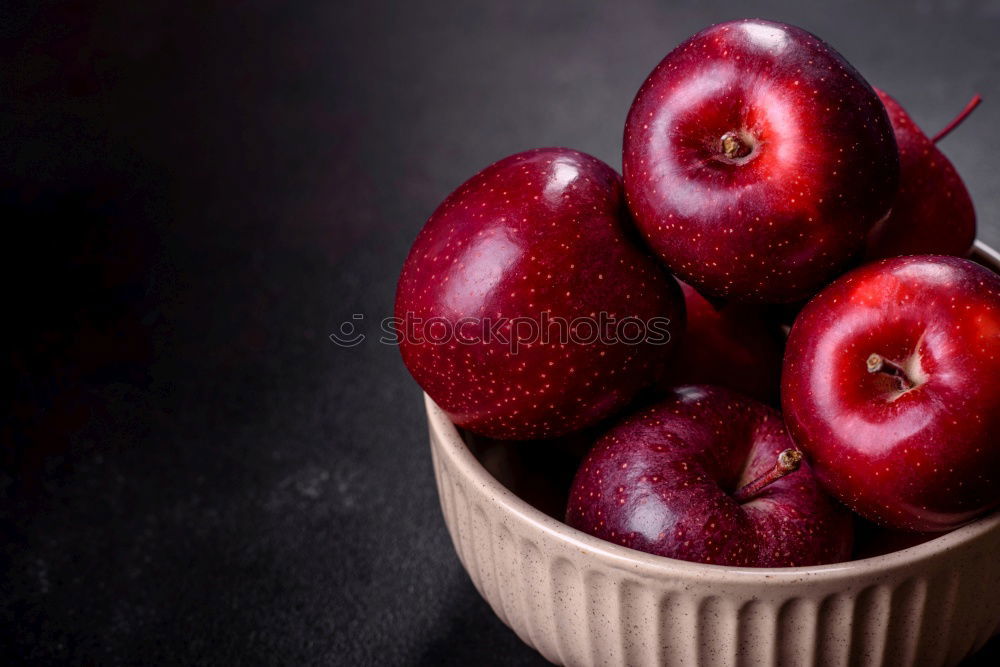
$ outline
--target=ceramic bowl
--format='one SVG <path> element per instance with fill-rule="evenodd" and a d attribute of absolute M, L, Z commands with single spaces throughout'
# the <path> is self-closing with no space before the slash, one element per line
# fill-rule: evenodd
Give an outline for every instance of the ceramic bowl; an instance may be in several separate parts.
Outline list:
<path fill-rule="evenodd" d="M 518 477 L 528 475 L 526 490 L 537 486 L 514 447 L 487 447 L 463 435 L 429 397 L 425 397 L 436 481 L 445 521 L 461 562 L 478 590 L 503 622 L 551 662 L 564 665 L 676 665 L 680 666 L 767 665 L 953 665 L 980 647 L 1000 629 L 1000 512 L 918 545 L 874 557 L 823 566 L 786 568 L 743 568 L 699 564 L 642 553 L 592 537 L 558 521 L 558 504 L 544 512 L 545 500 L 532 499 L 518 486 Z M 978 243 L 975 258 L 1000 272 L 1000 254 Z"/>

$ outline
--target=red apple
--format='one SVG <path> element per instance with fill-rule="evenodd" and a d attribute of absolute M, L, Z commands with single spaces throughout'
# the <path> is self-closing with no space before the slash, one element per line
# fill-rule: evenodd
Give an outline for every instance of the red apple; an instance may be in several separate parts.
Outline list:
<path fill-rule="evenodd" d="M 886 110 L 871 87 L 834 49 L 801 28 L 760 20 L 743 20 L 715 25 L 695 35 L 666 56 L 645 81 L 631 106 L 624 133 L 623 169 L 627 200 L 643 235 L 672 271 L 707 296 L 758 302 L 790 302 L 810 296 L 846 268 L 851 259 L 863 250 L 867 232 L 889 211 L 898 186 L 898 153 Z"/>
<path fill-rule="evenodd" d="M 606 540 L 646 552 L 686 560 L 724 565 L 774 567 L 818 564 L 845 561 L 851 553 L 852 518 L 825 495 L 790 439 L 779 413 L 758 402 L 720 387 L 689 386 L 676 389 L 667 399 L 622 421 L 601 438 L 583 461 L 571 488 L 566 520 L 569 525 Z"/>
<path fill-rule="evenodd" d="M 625 207 L 618 173 L 596 158 L 565 148 L 546 148 L 513 155 L 481 171 L 451 194 L 430 217 L 411 249 L 398 284 L 395 313 L 403 360 L 415 379 L 456 424 L 483 435 L 501 439 L 550 438 L 582 428 L 613 414 L 662 374 L 671 345 L 671 332 L 683 333 L 684 314 L 682 294 L 675 281 L 641 245 Z"/>
<path fill-rule="evenodd" d="M 782 381 L 782 405 L 792 437 L 807 453 L 821 482 L 837 498 L 866 518 L 888 527 L 916 531 L 942 531 L 956 527 L 1000 504 L 1000 293 L 1000 276 L 966 259 L 924 255 L 883 260 L 863 266 L 837 280 L 808 303 L 795 322 L 787 342 Z"/>
<path fill-rule="evenodd" d="M 936 146 L 934 142 L 960 123 L 979 102 L 978 96 L 934 141 L 927 137 L 897 101 L 881 90 L 875 89 L 889 113 L 900 155 L 900 185 L 891 214 L 873 228 L 868 238 L 867 257 L 871 259 L 914 254 L 941 254 L 965 256 L 969 251 L 976 237 L 976 217 L 971 197 L 953 165 Z"/>
<path fill-rule="evenodd" d="M 767 403 L 777 405 L 778 401 L 783 350 L 783 336 L 777 325 L 758 307 L 738 303 L 712 304 L 691 286 L 681 282 L 681 287 L 685 298 L 687 321 L 685 332 L 663 386 L 671 387 L 683 384 L 712 384 L 726 387 Z"/>

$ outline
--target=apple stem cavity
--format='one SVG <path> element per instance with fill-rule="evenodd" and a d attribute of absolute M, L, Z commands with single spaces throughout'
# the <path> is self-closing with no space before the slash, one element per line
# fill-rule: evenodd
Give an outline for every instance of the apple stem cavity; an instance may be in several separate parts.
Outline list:
<path fill-rule="evenodd" d="M 733 495 L 737 502 L 743 503 L 753 499 L 766 487 L 774 482 L 799 469 L 803 457 L 802 452 L 796 449 L 786 449 L 779 454 L 773 467 L 754 480 L 738 489 Z"/>
<path fill-rule="evenodd" d="M 942 139 L 963 122 L 982 101 L 980 94 L 975 94 L 963 110 L 950 122 L 930 140 L 935 143 Z"/>
<path fill-rule="evenodd" d="M 915 385 L 910 379 L 902 365 L 886 358 L 878 354 L 871 354 L 866 361 L 868 373 L 880 373 L 895 378 L 900 386 L 900 390 L 905 391 L 913 388 Z"/>
<path fill-rule="evenodd" d="M 751 144 L 747 141 L 745 137 L 741 137 L 739 133 L 731 131 L 724 134 L 721 138 L 721 148 L 726 157 L 732 160 L 737 160 L 746 157 L 752 152 L 753 148 Z"/>

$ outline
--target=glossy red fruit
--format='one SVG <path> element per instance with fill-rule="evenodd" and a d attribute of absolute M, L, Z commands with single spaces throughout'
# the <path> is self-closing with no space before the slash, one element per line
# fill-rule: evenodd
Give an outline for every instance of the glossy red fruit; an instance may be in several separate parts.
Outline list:
<path fill-rule="evenodd" d="M 505 439 L 549 438 L 573 431 L 612 415 L 661 374 L 671 346 L 671 335 L 684 332 L 683 299 L 676 282 L 640 244 L 625 207 L 620 178 L 610 167 L 593 157 L 565 148 L 546 148 L 513 155 L 481 171 L 451 194 L 431 216 L 416 240 L 405 263 L 397 289 L 396 310 L 403 360 L 415 379 L 458 425 L 491 437 Z"/>
<path fill-rule="evenodd" d="M 736 492 L 771 469 L 781 453 L 793 447 L 779 413 L 758 402 L 719 387 L 689 386 L 676 389 L 666 400 L 623 420 L 602 437 L 583 461 L 571 488 L 566 520 L 569 525 L 606 540 L 646 552 L 690 561 L 737 566 L 783 567 L 838 562 L 850 557 L 852 533 L 852 517 L 826 496 L 806 465 L 770 484 L 750 499 L 740 498 Z"/>
<path fill-rule="evenodd" d="M 1000 293 L 1000 277 L 979 265 L 961 258 L 923 255 L 883 260 L 864 266 L 840 278 L 813 299 L 796 319 L 787 343 L 782 377 L 782 405 L 790 432 L 809 457 L 821 482 L 839 500 L 865 517 L 887 527 L 919 531 L 944 531 L 962 524 L 1000 504 Z"/>
<path fill-rule="evenodd" d="M 662 386 L 671 387 L 683 384 L 713 384 L 729 388 L 766 403 L 778 405 L 784 337 L 777 324 L 758 307 L 735 303 L 715 305 L 703 297 L 692 286 L 680 282 L 685 299 L 687 318 L 686 329 L 674 361 Z"/>
<path fill-rule="evenodd" d="M 757 302 L 789 302 L 808 297 L 845 269 L 853 256 L 861 254 L 869 228 L 889 212 L 898 184 L 898 156 L 892 129 L 883 105 L 869 85 L 834 49 L 801 28 L 760 20 L 741 20 L 709 27 L 673 50 L 651 73 L 634 99 L 625 127 L 623 161 L 627 200 L 644 236 L 673 272 L 707 296 Z"/>
<path fill-rule="evenodd" d="M 890 216 L 875 226 L 868 238 L 867 257 L 871 259 L 916 254 L 941 254 L 963 256 L 969 252 L 976 235 L 976 217 L 971 197 L 952 163 L 921 130 L 897 101 L 881 90 L 875 89 L 889 113 L 900 155 L 900 186 Z"/>

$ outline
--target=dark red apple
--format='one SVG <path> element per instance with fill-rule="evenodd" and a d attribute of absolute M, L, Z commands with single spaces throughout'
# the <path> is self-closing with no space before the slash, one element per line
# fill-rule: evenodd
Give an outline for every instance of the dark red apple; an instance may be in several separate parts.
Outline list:
<path fill-rule="evenodd" d="M 900 185 L 891 214 L 873 228 L 868 238 L 867 255 L 869 259 L 916 254 L 941 254 L 963 256 L 969 252 L 976 235 L 976 217 L 971 197 L 953 165 L 916 124 L 898 102 L 882 90 L 875 89 L 889 113 L 899 151 L 900 161 Z M 978 96 L 947 130 L 957 125 L 978 104 Z"/>
<path fill-rule="evenodd" d="M 571 488 L 566 520 L 569 525 L 606 540 L 646 552 L 690 561 L 737 566 L 782 567 L 845 561 L 851 553 L 852 520 L 849 514 L 826 496 L 789 438 L 779 413 L 758 402 L 722 388 L 707 386 L 680 387 L 662 402 L 625 419 L 603 436 L 583 461 Z"/>
<path fill-rule="evenodd" d="M 918 531 L 944 531 L 962 524 L 1000 504 L 1000 311 L 1000 276 L 971 261 L 953 257 L 923 255 L 882 260 L 860 267 L 837 280 L 808 303 L 796 320 L 787 342 L 782 381 L 782 405 L 790 432 L 809 457 L 821 482 L 839 500 L 865 517 L 887 527 Z"/>
<path fill-rule="evenodd" d="M 623 164 L 627 200 L 644 236 L 673 272 L 707 296 L 758 302 L 790 302 L 810 296 L 846 268 L 851 259 L 863 251 L 867 232 L 889 211 L 898 187 L 898 155 L 889 119 L 875 92 L 842 56 L 815 36 L 794 26 L 760 20 L 741 20 L 712 26 L 686 41 L 663 59 L 642 85 L 629 112 L 624 135 Z"/>
<path fill-rule="evenodd" d="M 712 304 L 691 286 L 681 282 L 681 287 L 685 298 L 687 321 L 685 332 L 675 359 L 662 386 L 671 387 L 683 384 L 713 384 L 729 388 L 769 404 L 778 405 L 784 336 L 776 323 L 759 307 L 738 303 Z"/>
<path fill-rule="evenodd" d="M 549 438 L 580 429 L 616 412 L 663 373 L 673 334 L 684 332 L 683 298 L 676 282 L 642 246 L 625 208 L 621 180 L 615 171 L 592 156 L 564 148 L 546 148 L 513 155 L 484 169 L 452 193 L 431 216 L 412 247 L 399 280 L 395 311 L 403 361 L 419 384 L 458 425 L 483 435 L 501 439 Z"/>

